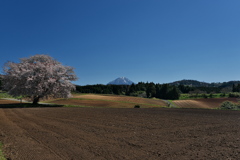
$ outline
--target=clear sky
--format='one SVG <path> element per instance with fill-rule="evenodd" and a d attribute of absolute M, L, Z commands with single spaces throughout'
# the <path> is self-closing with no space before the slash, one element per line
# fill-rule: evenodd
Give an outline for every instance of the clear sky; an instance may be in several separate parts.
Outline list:
<path fill-rule="evenodd" d="M 74 67 L 79 80 L 72 83 L 81 85 L 92 84 L 105 84 L 119 77 L 126 77 L 136 83 L 141 81 L 145 82 L 166 83 L 184 79 L 191 79 L 208 82 L 221 82 L 233 80 L 240 80 L 240 0 L 0 0 L 0 65 L 2 66 L 8 61 L 19 62 L 19 58 L 28 57 L 37 54 L 48 54 L 62 63 L 62 64 Z"/>

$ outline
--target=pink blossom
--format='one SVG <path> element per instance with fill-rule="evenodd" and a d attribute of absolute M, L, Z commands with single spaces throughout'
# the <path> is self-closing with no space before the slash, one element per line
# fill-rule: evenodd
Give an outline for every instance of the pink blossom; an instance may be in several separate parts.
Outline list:
<path fill-rule="evenodd" d="M 75 90 L 75 86 L 69 81 L 73 81 L 78 80 L 74 72 L 72 67 L 62 65 L 61 63 L 55 60 L 51 57 L 47 55 L 36 55 L 29 58 L 22 58 L 20 63 L 9 62 L 5 65 L 4 69 L 5 75 L 3 78 L 3 84 L 5 89 L 8 90 L 11 95 L 16 96 L 30 96 L 33 100 L 37 98 L 41 98 L 49 96 L 66 98 L 71 96 L 71 90 Z"/>

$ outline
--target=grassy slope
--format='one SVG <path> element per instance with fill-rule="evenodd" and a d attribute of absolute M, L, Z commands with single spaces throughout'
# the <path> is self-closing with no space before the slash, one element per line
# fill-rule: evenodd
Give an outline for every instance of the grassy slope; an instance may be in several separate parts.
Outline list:
<path fill-rule="evenodd" d="M 97 95 L 91 94 L 79 95 L 75 94 L 73 98 L 67 99 L 58 99 L 47 101 L 45 102 L 59 104 L 70 106 L 69 105 L 77 106 L 78 105 L 82 106 L 95 107 L 114 108 L 132 108 L 136 105 L 139 105 L 144 108 L 155 107 L 165 107 L 166 105 L 166 103 L 160 100 L 150 99 L 143 98 L 137 97 L 124 96 L 108 95 Z"/>
<path fill-rule="evenodd" d="M 181 94 L 179 98 L 179 100 L 183 100 L 194 99 L 200 99 L 204 98 L 202 95 L 204 94 L 199 94 L 198 93 L 198 97 L 196 97 L 196 94 L 191 94 L 193 95 L 189 94 Z M 205 94 L 203 95 L 205 95 L 209 98 L 223 98 L 225 97 L 226 99 L 228 97 L 227 93 L 225 96 L 221 96 L 221 93 L 216 93 L 211 95 L 213 96 L 211 97 L 210 96 L 210 94 Z"/>
<path fill-rule="evenodd" d="M 218 109 L 220 106 L 224 101 L 230 101 L 234 103 L 238 103 L 238 99 L 234 98 L 197 98 L 199 99 L 194 99 L 178 100 L 173 100 L 172 102 L 177 106 L 180 108 L 197 108 L 214 109 Z"/>
<path fill-rule="evenodd" d="M 117 107 L 124 108 L 132 108 L 136 105 L 139 105 L 144 108 L 153 107 L 165 107 L 165 106 L 153 104 L 143 103 L 137 103 L 125 101 L 121 101 L 107 100 L 86 99 L 82 99 L 78 98 L 79 99 L 74 98 L 72 99 L 67 99 L 69 100 L 61 99 L 52 101 L 48 101 L 48 102 L 56 104 L 64 105 L 64 107 L 95 107 L 112 108 L 119 108 Z M 100 102 L 101 103 L 104 102 L 105 106 L 99 106 Z M 90 103 L 89 101 L 93 102 L 94 101 L 96 103 Z M 78 104 L 76 104 L 76 101 L 78 101 Z"/>

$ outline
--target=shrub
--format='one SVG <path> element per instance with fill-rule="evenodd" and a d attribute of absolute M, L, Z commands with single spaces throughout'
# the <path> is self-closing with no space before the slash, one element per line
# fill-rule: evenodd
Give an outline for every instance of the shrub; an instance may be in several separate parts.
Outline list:
<path fill-rule="evenodd" d="M 208 97 L 206 94 L 202 94 L 203 99 L 204 98 L 208 98 Z"/>
<path fill-rule="evenodd" d="M 209 96 L 209 98 L 213 98 L 213 95 L 212 92 Z"/>
<path fill-rule="evenodd" d="M 225 109 L 232 110 L 240 108 L 240 106 L 235 104 L 236 103 L 233 103 L 229 101 L 226 101 L 222 103 L 220 107 L 220 109 Z"/>
<path fill-rule="evenodd" d="M 220 96 L 221 97 L 225 97 L 227 95 L 225 93 L 221 93 Z"/>
<path fill-rule="evenodd" d="M 235 103 L 235 108 L 238 110 L 240 110 L 240 103 L 236 104 Z"/>
<path fill-rule="evenodd" d="M 135 105 L 134 108 L 140 108 L 140 105 Z"/>
<path fill-rule="evenodd" d="M 231 92 L 230 94 L 229 92 L 229 97 L 232 98 L 239 98 L 240 97 L 240 93 L 236 92 Z"/>

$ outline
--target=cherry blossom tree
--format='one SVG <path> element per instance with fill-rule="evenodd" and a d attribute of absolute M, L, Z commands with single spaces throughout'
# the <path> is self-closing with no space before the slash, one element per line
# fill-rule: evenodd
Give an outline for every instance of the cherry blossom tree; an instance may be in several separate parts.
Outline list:
<path fill-rule="evenodd" d="M 51 96 L 55 98 L 67 98 L 71 96 L 71 91 L 75 89 L 75 85 L 70 82 L 77 80 L 77 78 L 74 72 L 72 67 L 63 65 L 51 57 L 47 55 L 36 55 L 28 58 L 21 58 L 19 63 L 7 62 L 4 67 L 3 84 L 3 88 L 8 91 L 10 95 L 15 96 L 26 96 L 31 97 L 33 104 L 37 104 L 40 98 Z"/>

